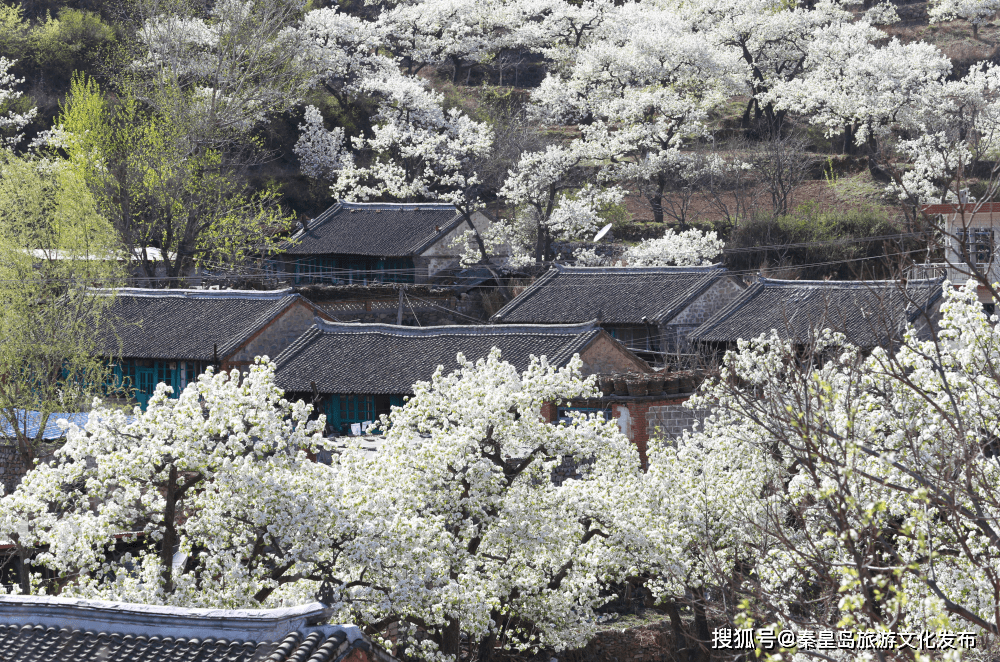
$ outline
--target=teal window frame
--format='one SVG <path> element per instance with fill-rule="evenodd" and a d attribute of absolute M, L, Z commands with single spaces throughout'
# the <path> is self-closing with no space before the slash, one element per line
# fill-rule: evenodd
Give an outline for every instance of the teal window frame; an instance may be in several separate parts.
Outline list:
<path fill-rule="evenodd" d="M 131 397 L 135 399 L 143 411 L 147 409 L 149 400 L 159 383 L 165 383 L 174 389 L 169 397 L 176 400 L 185 387 L 197 379 L 211 363 L 202 361 L 179 361 L 126 359 L 112 363 L 114 382 L 113 387 L 117 389 L 123 388 L 131 392 Z"/>
<path fill-rule="evenodd" d="M 368 394 L 332 394 L 325 398 L 323 410 L 327 417 L 327 428 L 337 434 L 344 434 L 349 433 L 351 424 L 368 421 L 377 422 L 382 413 L 387 413 L 384 407 L 379 408 L 379 401 L 385 397 Z M 393 407 L 404 406 L 405 396 L 401 394 L 388 395 L 388 405 L 390 412 Z"/>

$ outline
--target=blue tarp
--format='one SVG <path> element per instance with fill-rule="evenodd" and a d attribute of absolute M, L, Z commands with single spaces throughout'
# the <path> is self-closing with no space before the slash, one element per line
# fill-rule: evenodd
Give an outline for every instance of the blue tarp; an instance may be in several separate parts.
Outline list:
<path fill-rule="evenodd" d="M 89 413 L 81 412 L 74 413 L 52 413 L 48 418 L 42 438 L 44 440 L 53 440 L 62 438 L 65 434 L 64 430 L 57 424 L 60 419 L 65 419 L 70 423 L 74 423 L 81 427 L 85 425 L 88 419 Z M 26 434 L 30 438 L 35 438 L 38 432 L 41 416 L 40 412 L 34 411 L 17 410 L 16 415 L 19 429 L 24 431 L 27 424 Z M 15 434 L 7 420 L 0 417 L 0 437 L 13 438 Z"/>

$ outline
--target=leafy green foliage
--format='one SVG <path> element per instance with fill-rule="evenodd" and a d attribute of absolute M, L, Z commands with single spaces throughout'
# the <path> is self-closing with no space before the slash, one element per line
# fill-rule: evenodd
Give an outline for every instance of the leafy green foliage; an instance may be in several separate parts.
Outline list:
<path fill-rule="evenodd" d="M 33 446 L 41 440 L 26 438 L 24 425 L 18 425 L 18 409 L 42 412 L 42 427 L 51 412 L 75 411 L 87 408 L 93 396 L 102 393 L 109 373 L 105 362 L 95 356 L 93 331 L 110 299 L 85 295 L 87 286 L 113 286 L 122 282 L 124 260 L 113 228 L 100 214 L 96 203 L 78 173 L 64 164 L 15 157 L 7 152 L 0 152 L 0 304 L 5 312 L 0 318 L 0 375 L 0 415 L 18 430 L 18 447 L 27 462 L 33 458 Z"/>
<path fill-rule="evenodd" d="M 248 188 L 228 154 L 191 142 L 188 128 L 147 111 L 131 93 L 112 103 L 94 80 L 79 76 L 74 79 L 69 97 L 59 118 L 61 146 L 91 190 L 98 205 L 148 278 L 161 280 L 168 287 L 182 286 L 184 277 L 194 269 L 210 267 L 241 268 L 253 256 L 270 247 L 275 233 L 286 227 L 288 221 L 278 205 L 279 191 L 272 185 L 252 193 Z M 158 255 L 151 248 L 161 249 Z"/>

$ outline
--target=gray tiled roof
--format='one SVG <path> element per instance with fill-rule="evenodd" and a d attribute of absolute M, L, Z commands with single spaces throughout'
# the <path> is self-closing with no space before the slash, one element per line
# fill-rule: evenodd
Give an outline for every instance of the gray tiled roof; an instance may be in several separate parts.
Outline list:
<path fill-rule="evenodd" d="M 600 334 L 600 329 L 592 324 L 553 326 L 468 326 L 410 327 L 379 324 L 338 324 L 324 322 L 312 327 L 276 358 L 276 384 L 289 392 L 310 392 L 313 380 L 321 393 L 396 394 L 411 393 L 414 382 L 429 380 L 439 365 L 444 365 L 446 372 L 459 368 L 455 356 L 460 352 L 473 361 L 486 357 L 494 346 L 500 348 L 502 358 L 523 371 L 529 364 L 531 355 L 546 356 L 551 364 L 562 366 Z"/>
<path fill-rule="evenodd" d="M 452 205 L 423 203 L 419 204 L 357 203 L 339 202 L 310 221 L 305 230 L 301 230 L 279 249 L 288 255 L 321 255 L 325 254 L 358 255 L 377 257 L 403 257 L 417 255 L 464 220 Z"/>
<path fill-rule="evenodd" d="M 129 358 L 214 361 L 214 346 L 218 346 L 219 357 L 223 359 L 294 302 L 307 300 L 287 289 L 278 291 L 202 290 L 154 290 L 133 288 L 114 290 L 114 300 L 104 315 L 112 321 L 113 329 L 109 326 L 99 335 L 101 352 L 106 355 Z M 95 290 L 95 295 L 108 296 L 109 291 Z"/>
<path fill-rule="evenodd" d="M 665 323 L 679 313 L 719 279 L 727 277 L 726 270 L 718 266 L 696 267 L 567 267 L 557 265 L 499 311 L 493 318 L 496 322 L 541 324 L 581 322 L 597 318 L 603 323 L 640 324 L 645 316 L 650 323 Z"/>
<path fill-rule="evenodd" d="M 325 613 L 320 604 L 278 610 L 229 610 L 193 609 L 29 596 L 0 597 L 0 660 L 14 662 L 269 662 L 335 662 L 360 649 L 361 660 L 391 662 L 393 658 L 371 644 L 356 626 L 307 625 Z M 227 631 L 233 631 L 238 636 L 227 636 Z"/>
<path fill-rule="evenodd" d="M 690 334 L 687 339 L 696 342 L 733 343 L 738 339 L 751 339 L 775 330 L 785 339 L 805 344 L 816 329 L 828 328 L 845 333 L 849 342 L 862 347 L 882 346 L 887 339 L 897 339 L 907 323 L 915 321 L 922 311 L 930 307 L 942 295 L 942 280 L 909 281 L 903 290 L 898 281 L 793 281 L 762 278 Z"/>

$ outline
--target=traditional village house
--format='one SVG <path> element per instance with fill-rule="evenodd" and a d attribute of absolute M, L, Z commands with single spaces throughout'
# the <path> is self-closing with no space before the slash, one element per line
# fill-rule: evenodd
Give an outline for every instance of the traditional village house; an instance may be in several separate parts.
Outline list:
<path fill-rule="evenodd" d="M 378 282 L 425 283 L 444 268 L 458 265 L 462 250 L 456 243 L 470 227 L 453 205 L 425 203 L 416 204 L 356 203 L 339 202 L 309 222 L 287 242 L 280 247 L 280 254 L 272 261 L 277 277 L 286 277 L 296 285 L 320 283 L 341 284 Z M 481 212 L 475 212 L 470 220 L 481 235 L 490 227 L 490 218 Z"/>
<path fill-rule="evenodd" d="M 687 337 L 707 352 L 718 355 L 728 349 L 735 349 L 738 340 L 755 338 L 775 330 L 779 336 L 808 350 L 818 331 L 828 328 L 845 334 L 847 341 L 863 349 L 886 346 L 899 341 L 909 324 L 913 324 L 921 335 L 928 335 L 938 316 L 938 309 L 943 299 L 942 279 L 913 281 L 802 281 L 761 278 L 741 295 Z"/>
<path fill-rule="evenodd" d="M 392 662 L 395 658 L 372 642 L 358 627 L 349 625 L 326 625 L 333 611 L 320 603 L 268 610 L 187 608 L 41 596 L 0 596 L 0 659 L 10 662 L 94 662 L 100 660 L 114 662 L 306 662 Z"/>
<path fill-rule="evenodd" d="M 1000 236 L 1000 202 L 979 202 L 960 204 L 932 204 L 922 207 L 923 212 L 938 219 L 944 242 L 944 260 L 915 265 L 908 271 L 911 278 L 920 279 L 945 277 L 956 287 L 964 285 L 974 273 L 986 275 L 991 283 L 1000 282 L 1000 260 L 996 250 L 997 240 Z M 995 302 L 986 287 L 980 285 L 978 291 L 980 300 L 989 314 L 995 313 Z"/>
<path fill-rule="evenodd" d="M 460 352 L 473 361 L 488 356 L 493 347 L 499 347 L 503 359 L 522 371 L 528 367 L 531 356 L 546 356 L 551 365 L 565 366 L 575 354 L 580 354 L 585 374 L 643 372 L 648 371 L 646 364 L 594 324 L 547 326 L 519 325 L 481 326 L 408 327 L 377 324 L 345 324 L 321 322 L 312 327 L 276 358 L 276 383 L 292 397 L 315 401 L 327 416 L 328 428 L 335 434 L 365 432 L 364 424 L 376 421 L 394 405 L 402 405 L 404 396 L 412 394 L 413 383 L 429 380 L 439 365 L 449 372 L 459 368 L 455 356 Z M 557 409 L 553 405 L 544 414 L 550 421 L 558 417 Z"/>
<path fill-rule="evenodd" d="M 597 319 L 606 331 L 640 356 L 654 364 L 672 363 L 690 352 L 686 335 L 743 292 L 741 284 L 721 266 L 691 267 L 569 267 L 556 265 L 492 317 L 493 322 L 507 324 L 567 324 Z"/>
<path fill-rule="evenodd" d="M 317 318 L 329 318 L 326 314 L 303 297 L 288 289 L 275 291 L 118 289 L 113 291 L 93 290 L 93 296 L 114 296 L 105 316 L 110 323 L 99 335 L 103 355 L 113 362 L 117 380 L 135 389 L 134 399 L 144 408 L 158 383 L 163 382 L 173 387 L 175 397 L 211 364 L 225 370 L 248 367 L 259 354 L 275 357 L 313 324 Z"/>

